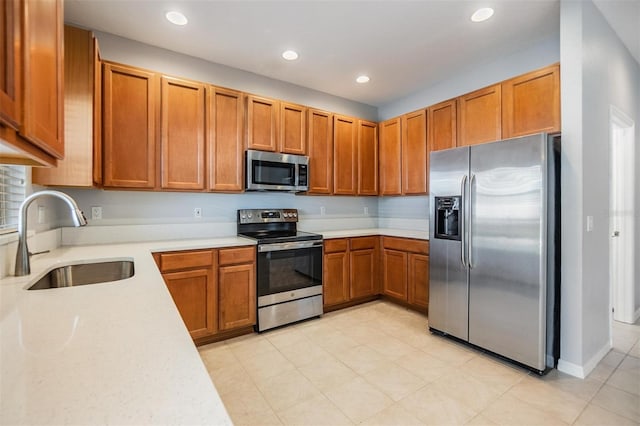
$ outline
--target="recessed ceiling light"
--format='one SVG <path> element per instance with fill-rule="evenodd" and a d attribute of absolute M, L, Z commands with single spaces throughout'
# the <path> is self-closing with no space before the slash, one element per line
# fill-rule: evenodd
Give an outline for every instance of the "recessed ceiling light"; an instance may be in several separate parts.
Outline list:
<path fill-rule="evenodd" d="M 165 14 L 167 20 L 176 25 L 178 25 L 182 26 L 187 24 L 188 20 L 185 15 L 180 12 L 176 11 L 170 11 Z"/>
<path fill-rule="evenodd" d="M 292 50 L 287 50 L 282 53 L 282 57 L 287 60 L 292 61 L 297 59 L 299 55 L 298 54 L 298 53 Z"/>
<path fill-rule="evenodd" d="M 357 83 L 368 83 L 370 80 L 371 79 L 367 76 L 365 75 L 361 75 L 357 77 L 356 80 Z"/>
<path fill-rule="evenodd" d="M 471 17 L 472 22 L 482 22 L 487 20 L 493 16 L 494 12 L 495 11 L 491 8 L 481 8 L 476 11 L 475 11 Z"/>

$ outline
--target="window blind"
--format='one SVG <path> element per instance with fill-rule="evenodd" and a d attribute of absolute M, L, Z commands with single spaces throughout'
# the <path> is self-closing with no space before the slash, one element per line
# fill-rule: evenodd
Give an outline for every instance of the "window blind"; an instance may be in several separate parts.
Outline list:
<path fill-rule="evenodd" d="M 17 231 L 19 207 L 25 197 L 25 175 L 26 171 L 24 166 L 4 165 L 0 165 L 0 234 Z"/>

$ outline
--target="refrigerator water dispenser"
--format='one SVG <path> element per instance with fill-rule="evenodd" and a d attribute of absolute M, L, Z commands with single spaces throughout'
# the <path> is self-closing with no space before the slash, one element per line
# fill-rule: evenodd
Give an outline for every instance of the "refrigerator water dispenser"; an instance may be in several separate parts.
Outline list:
<path fill-rule="evenodd" d="M 460 196 L 451 196 L 447 197 L 435 197 L 435 233 L 434 238 L 440 239 L 461 240 L 461 230 L 459 225 L 461 198 Z"/>

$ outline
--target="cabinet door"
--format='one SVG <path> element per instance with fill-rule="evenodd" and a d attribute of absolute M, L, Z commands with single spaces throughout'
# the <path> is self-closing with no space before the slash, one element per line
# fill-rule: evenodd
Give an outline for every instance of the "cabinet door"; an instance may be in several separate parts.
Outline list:
<path fill-rule="evenodd" d="M 362 120 L 358 120 L 358 168 L 358 189 L 357 193 L 360 195 L 378 195 L 378 149 L 377 124 L 375 123 Z"/>
<path fill-rule="evenodd" d="M 204 268 L 187 271 L 168 273 L 162 274 L 165 282 L 183 320 L 193 339 L 207 336 L 216 332 L 216 309 L 215 283 L 211 268 Z"/>
<path fill-rule="evenodd" d="M 346 251 L 342 252 L 325 253 L 323 261 L 323 302 L 324 306 L 329 306 L 349 301 L 349 259 Z"/>
<path fill-rule="evenodd" d="M 306 146 L 306 117 L 307 109 L 303 106 L 282 102 L 281 101 L 280 106 L 280 152 L 302 155 L 305 155 L 307 151 Z"/>
<path fill-rule="evenodd" d="M 426 110 L 422 110 L 407 114 L 402 117 L 402 175 L 403 179 L 402 184 L 402 192 L 409 195 L 420 194 L 427 194 L 427 178 L 428 174 L 427 165 L 427 125 Z"/>
<path fill-rule="evenodd" d="M 401 118 L 399 117 L 380 123 L 379 161 L 380 179 L 380 195 L 400 195 L 402 192 L 402 175 L 401 160 L 402 156 L 401 145 Z"/>
<path fill-rule="evenodd" d="M 254 325 L 256 322 L 256 309 L 255 263 L 230 266 L 224 266 L 219 268 L 218 279 L 219 303 L 219 328 L 221 331 L 228 330 L 235 328 Z"/>
<path fill-rule="evenodd" d="M 309 109 L 308 114 L 308 138 L 309 168 L 309 193 L 320 194 L 331 194 L 333 191 L 333 114 L 319 110 Z"/>
<path fill-rule="evenodd" d="M 103 102 L 104 162 L 103 179 L 105 187 L 156 188 L 156 132 L 158 120 L 158 112 L 159 82 L 156 74 L 135 68 L 106 63 L 103 68 L 104 76 Z"/>
<path fill-rule="evenodd" d="M 343 195 L 356 195 L 357 187 L 358 166 L 357 162 L 358 158 L 357 149 L 357 132 L 355 119 L 348 117 L 335 115 L 334 118 L 334 194 Z"/>
<path fill-rule="evenodd" d="M 64 77 L 63 62 L 63 11 L 62 0 L 22 0 L 23 14 L 22 26 L 23 76 L 22 106 L 23 114 L 20 134 L 46 152 L 59 159 L 64 157 L 64 104 L 63 81 Z"/>
<path fill-rule="evenodd" d="M 210 190 L 229 192 L 241 192 L 243 188 L 244 153 L 243 142 L 243 117 L 242 96 L 241 92 L 209 86 L 207 90 L 208 148 L 208 167 L 209 181 L 208 186 Z"/>
<path fill-rule="evenodd" d="M 408 302 L 423 309 L 425 312 L 428 307 L 429 281 L 429 257 L 425 255 L 413 253 L 408 254 Z"/>
<path fill-rule="evenodd" d="M 459 120 L 458 145 L 461 146 L 471 145 L 500 140 L 502 135 L 501 128 L 502 130 L 501 120 L 502 116 L 501 109 L 501 85 L 497 84 L 465 95 L 459 98 Z"/>
<path fill-rule="evenodd" d="M 371 296 L 377 294 L 376 276 L 376 249 L 367 249 L 365 250 L 350 251 L 350 298 L 354 299 L 366 296 Z"/>
<path fill-rule="evenodd" d="M 521 136 L 541 132 L 553 132 L 560 131 L 560 66 L 556 64 L 515 78 L 502 83 L 503 138 L 508 138 Z"/>
<path fill-rule="evenodd" d="M 454 99 L 431 106 L 428 110 L 427 124 L 428 130 L 428 145 L 430 151 L 435 151 L 453 148 L 457 146 L 457 130 L 456 123 L 457 107 L 456 100 Z"/>
<path fill-rule="evenodd" d="M 408 255 L 406 252 L 384 249 L 383 252 L 383 266 L 384 270 L 383 281 L 383 293 L 389 296 L 406 301 L 408 297 L 407 292 L 408 291 L 407 284 L 408 279 L 407 274 L 407 259 Z"/>
<path fill-rule="evenodd" d="M 163 76 L 161 80 L 162 87 L 161 100 L 161 141 L 162 157 L 161 180 L 163 189 L 184 189 L 199 190 L 204 189 L 205 169 L 205 90 L 204 85 L 194 82 Z"/>
<path fill-rule="evenodd" d="M 95 99 L 96 93 L 100 93 L 100 83 L 95 87 L 96 64 L 95 51 L 97 45 L 92 33 L 86 30 L 70 26 L 64 26 L 64 33 L 64 70 L 65 148 L 65 160 L 59 160 L 56 168 L 32 168 L 32 182 L 41 185 L 85 187 L 93 187 L 94 181 L 95 144 L 99 144 L 100 136 L 96 133 L 95 108 L 99 107 Z"/>
<path fill-rule="evenodd" d="M 278 134 L 277 130 L 278 118 L 278 101 L 271 99 L 248 95 L 247 100 L 247 145 L 249 149 L 253 149 L 267 151 L 276 151 L 278 146 L 277 141 Z"/>
<path fill-rule="evenodd" d="M 0 5 L 0 62 L 3 66 L 0 66 L 0 122 L 10 126 L 16 131 L 20 123 L 20 109 L 21 60 L 20 56 L 21 36 L 20 8 L 21 2 L 18 0 L 4 0 Z"/>

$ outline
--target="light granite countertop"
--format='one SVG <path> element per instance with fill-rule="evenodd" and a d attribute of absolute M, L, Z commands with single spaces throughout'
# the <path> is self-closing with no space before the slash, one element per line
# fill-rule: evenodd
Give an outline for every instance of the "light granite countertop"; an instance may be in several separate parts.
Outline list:
<path fill-rule="evenodd" d="M 254 240 L 232 237 L 118 244 L 63 246 L 48 253 L 32 257 L 31 274 L 26 277 L 7 277 L 0 280 L 0 424 L 232 424 L 230 419 L 170 296 L 152 256 L 152 252 L 192 249 L 255 245 Z M 51 269 L 74 263 L 86 263 L 107 260 L 134 260 L 135 275 L 127 280 L 75 287 L 30 291 L 25 290 Z M 427 239 L 429 232 L 381 228 L 320 232 L 325 239 L 374 235 Z"/>
<path fill-rule="evenodd" d="M 230 237 L 211 239 L 63 247 L 32 258 L 32 273 L 26 277 L 7 277 L 0 281 L 0 424 L 12 425 L 27 424 L 190 424 L 231 425 L 231 421 L 187 331 L 151 255 L 155 251 L 224 247 L 256 244 L 252 240 Z M 135 276 L 122 281 L 64 288 L 26 291 L 29 286 L 51 269 L 68 264 L 108 260 L 134 260 Z"/>

